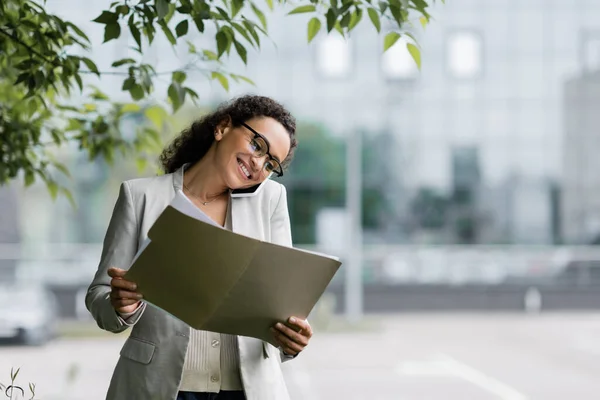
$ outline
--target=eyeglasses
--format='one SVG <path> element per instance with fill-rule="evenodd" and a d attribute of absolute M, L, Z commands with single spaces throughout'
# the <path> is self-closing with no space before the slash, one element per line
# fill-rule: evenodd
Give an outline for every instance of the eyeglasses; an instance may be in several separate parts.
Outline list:
<path fill-rule="evenodd" d="M 283 169 L 280 161 L 274 157 L 269 153 L 269 143 L 267 139 L 261 134 L 256 131 L 245 123 L 240 124 L 246 128 L 254 134 L 253 138 L 251 138 L 249 143 L 251 151 L 253 152 L 253 156 L 259 158 L 267 156 L 267 160 L 264 164 L 263 168 L 268 174 L 275 173 L 279 177 L 283 176 Z"/>

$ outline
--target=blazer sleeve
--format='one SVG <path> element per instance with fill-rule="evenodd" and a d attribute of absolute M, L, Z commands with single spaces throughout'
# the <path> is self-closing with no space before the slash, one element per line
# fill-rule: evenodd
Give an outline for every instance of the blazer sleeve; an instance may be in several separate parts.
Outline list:
<path fill-rule="evenodd" d="M 137 221 L 130 188 L 127 182 L 123 181 L 104 240 L 101 258 L 96 274 L 88 289 L 85 300 L 86 306 L 101 329 L 114 333 L 118 333 L 127 329 L 131 324 L 125 322 L 112 306 L 110 302 L 110 279 L 107 272 L 109 267 L 128 269 L 137 251 L 138 235 Z"/>
<path fill-rule="evenodd" d="M 284 186 L 280 184 L 281 190 L 278 202 L 271 218 L 271 242 L 277 244 L 289 247 L 292 247 L 293 244 L 291 232 L 291 226 L 287 201 L 287 192 Z M 297 357 L 285 354 L 281 348 L 279 348 L 280 355 L 280 359 L 282 363 L 292 360 Z"/>
<path fill-rule="evenodd" d="M 287 201 L 287 194 L 286 189 L 283 185 L 279 185 L 281 189 L 278 201 L 271 218 L 271 242 L 283 246 L 292 247 L 292 242 L 291 227 Z"/>

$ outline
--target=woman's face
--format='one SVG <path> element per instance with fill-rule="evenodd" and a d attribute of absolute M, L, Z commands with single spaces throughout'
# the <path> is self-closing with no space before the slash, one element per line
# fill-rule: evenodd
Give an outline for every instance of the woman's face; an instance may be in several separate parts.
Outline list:
<path fill-rule="evenodd" d="M 274 173 L 276 174 L 280 163 L 286 158 L 290 149 L 290 136 L 284 126 L 272 118 L 264 117 L 255 118 L 245 121 L 245 125 L 234 127 L 224 124 L 217 128 L 216 139 L 217 143 L 216 154 L 216 159 L 224 181 L 229 188 L 236 189 L 250 187 L 258 184 L 267 179 L 273 167 L 275 167 Z M 268 148 L 268 153 L 264 153 Z"/>

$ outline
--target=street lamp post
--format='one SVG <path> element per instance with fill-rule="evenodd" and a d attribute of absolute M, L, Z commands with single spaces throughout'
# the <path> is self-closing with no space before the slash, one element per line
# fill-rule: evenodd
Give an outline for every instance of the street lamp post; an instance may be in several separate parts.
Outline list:
<path fill-rule="evenodd" d="M 346 264 L 345 301 L 347 320 L 355 324 L 361 320 L 363 312 L 362 262 L 363 241 L 362 236 L 362 141 L 361 132 L 355 129 L 347 136 L 346 147 L 346 204 L 348 219 L 348 247 Z"/>

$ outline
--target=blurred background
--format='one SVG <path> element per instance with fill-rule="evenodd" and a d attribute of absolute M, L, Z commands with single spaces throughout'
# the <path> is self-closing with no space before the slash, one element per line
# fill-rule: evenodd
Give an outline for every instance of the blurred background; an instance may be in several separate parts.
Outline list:
<path fill-rule="evenodd" d="M 283 366 L 293 399 L 597 399 L 600 388 L 600 195 L 600 134 L 600 3 L 596 0 L 449 0 L 432 8 L 433 23 L 413 32 L 422 47 L 422 71 L 418 69 L 401 40 L 383 55 L 381 39 L 371 25 L 360 24 L 349 38 L 320 34 L 310 46 L 306 44 L 306 17 L 269 14 L 270 43 L 265 43 L 259 53 L 250 51 L 248 67 L 233 59 L 229 65 L 255 81 L 257 86 L 236 83 L 228 93 L 216 83 L 188 72 L 188 81 L 200 97 L 200 107 L 188 103 L 173 116 L 162 138 L 165 144 L 193 120 L 230 97 L 246 93 L 264 94 L 283 102 L 297 116 L 299 147 L 294 163 L 281 181 L 287 188 L 295 246 L 339 255 L 345 263 L 310 318 L 317 333 L 305 355 Z M 23 189 L 19 182 L 0 188 L 0 336 L 17 336 L 0 346 L 0 382 L 9 381 L 10 368 L 22 366 L 21 379 L 37 382 L 41 399 L 103 399 L 124 336 L 104 334 L 92 322 L 82 299 L 98 264 L 103 239 L 121 181 L 156 174 L 156 157 L 143 164 L 117 158 L 114 165 L 93 161 L 74 149 L 62 152 L 61 159 L 75 174 L 66 184 L 74 193 L 76 209 L 63 197 L 52 202 L 44 185 Z M 127 58 L 133 38 L 124 33 L 117 41 L 102 46 L 102 26 L 88 21 L 108 5 L 100 1 L 48 0 L 49 11 L 78 22 L 92 40 L 95 60 Z M 173 52 L 169 43 L 159 38 L 143 56 L 161 71 L 185 65 L 187 52 Z M 112 97 L 124 96 L 120 79 L 107 76 L 98 84 Z M 121 129 L 136 125 L 131 117 Z"/>

